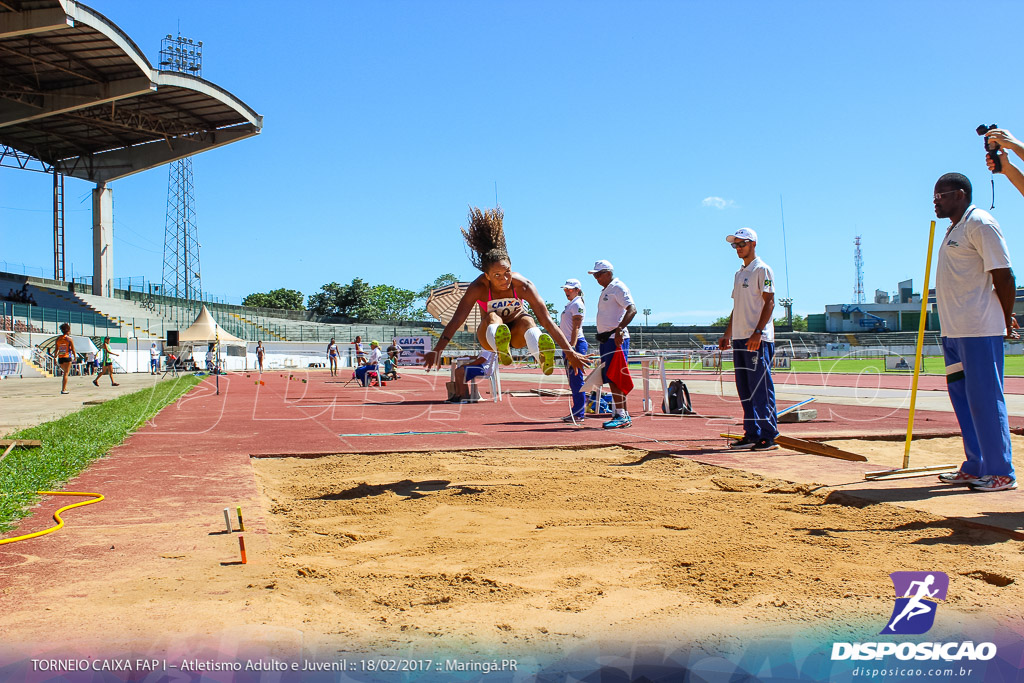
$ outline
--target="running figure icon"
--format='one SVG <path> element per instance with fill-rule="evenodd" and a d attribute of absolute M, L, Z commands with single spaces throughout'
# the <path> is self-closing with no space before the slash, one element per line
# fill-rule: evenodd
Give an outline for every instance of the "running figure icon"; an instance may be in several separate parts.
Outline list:
<path fill-rule="evenodd" d="M 908 599 L 902 611 L 888 624 L 887 629 L 891 632 L 896 632 L 895 625 L 905 617 L 908 621 L 916 616 L 927 614 L 933 612 L 935 608 L 934 603 L 926 602 L 926 598 L 935 598 L 941 589 L 929 590 L 936 580 L 934 574 L 928 574 L 922 581 L 912 581 L 903 597 Z"/>

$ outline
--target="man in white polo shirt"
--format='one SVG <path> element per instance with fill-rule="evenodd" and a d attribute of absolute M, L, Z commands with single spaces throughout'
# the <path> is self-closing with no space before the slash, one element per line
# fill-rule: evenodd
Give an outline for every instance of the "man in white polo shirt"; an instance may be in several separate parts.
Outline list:
<path fill-rule="evenodd" d="M 774 386 L 770 368 L 774 355 L 774 329 L 772 315 L 774 308 L 774 278 L 772 269 L 755 254 L 757 235 L 753 229 L 741 228 L 726 238 L 744 264 L 734 276 L 733 309 L 724 334 L 718 341 L 719 349 L 724 350 L 732 346 L 736 388 L 744 411 L 744 436 L 730 444 L 730 449 L 763 451 L 778 449 L 775 439 L 778 434 Z"/>
<path fill-rule="evenodd" d="M 608 373 L 613 361 L 613 357 L 621 347 L 623 356 L 628 360 L 629 344 L 629 335 L 627 326 L 636 315 L 637 310 L 628 287 L 614 275 L 612 264 L 606 260 L 600 260 L 595 263 L 594 269 L 589 271 L 603 288 L 599 296 L 596 324 L 602 367 L 602 379 L 608 384 L 612 394 L 615 407 L 613 419 L 602 424 L 603 428 L 610 429 L 631 427 L 631 419 L 628 413 L 625 393 Z"/>
<path fill-rule="evenodd" d="M 937 218 L 950 218 L 951 223 L 940 243 L 936 276 L 936 295 L 946 367 L 948 393 L 962 432 L 966 459 L 957 472 L 938 476 L 943 483 L 969 486 L 973 491 L 998 491 L 1016 488 L 1006 406 L 1003 391 L 1004 338 L 1018 338 L 1011 321 L 1015 294 L 1015 281 L 1006 244 L 998 223 L 989 213 L 972 205 L 971 181 L 959 173 L 942 175 L 935 184 L 933 201 Z"/>

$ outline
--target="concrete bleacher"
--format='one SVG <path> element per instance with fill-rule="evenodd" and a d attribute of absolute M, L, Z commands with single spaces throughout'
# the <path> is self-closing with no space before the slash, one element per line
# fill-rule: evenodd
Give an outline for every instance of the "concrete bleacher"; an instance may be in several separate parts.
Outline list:
<path fill-rule="evenodd" d="M 15 277 L 0 275 L 0 297 L 5 297 L 12 288 L 18 294 L 27 283 L 27 290 L 37 306 L 48 308 L 72 311 L 83 313 L 96 313 L 83 304 L 69 301 L 69 299 L 59 295 L 67 294 L 67 290 L 61 291 L 50 287 L 42 286 L 29 282 L 23 277 L 19 279 Z"/>
<path fill-rule="evenodd" d="M 26 276 L 0 273 L 0 297 L 12 289 L 17 293 L 26 282 L 38 306 L 15 305 L 14 316 L 10 305 L 1 314 L 11 319 L 5 323 L 9 329 L 55 332 L 60 322 L 70 321 L 76 333 L 89 333 L 141 338 L 166 338 L 168 330 L 187 330 L 198 314 L 200 304 L 136 291 L 115 290 L 115 297 L 103 297 L 88 293 L 83 286 Z M 437 340 L 443 327 L 437 322 L 382 324 L 344 323 L 336 320 L 319 318 L 308 311 L 288 311 L 206 302 L 210 312 L 225 330 L 245 340 L 315 342 L 327 344 L 332 337 L 341 345 L 350 343 L 359 335 L 366 344 L 376 338 L 386 347 L 394 337 L 429 336 Z M 853 347 L 877 349 L 916 344 L 916 332 L 834 334 L 830 333 L 776 331 L 777 344 L 791 346 L 798 353 L 817 354 L 829 343 L 848 343 Z M 633 347 L 637 350 L 698 350 L 717 341 L 723 329 L 708 327 L 643 327 L 630 325 Z M 453 350 L 470 350 L 478 347 L 475 331 L 457 332 L 449 347 Z M 926 332 L 925 345 L 939 344 L 939 332 Z M 592 341 L 597 328 L 585 325 L 584 334 Z M 22 309 L 32 309 L 27 316 Z"/>
<path fill-rule="evenodd" d="M 72 334 L 119 334 L 120 328 L 116 322 L 91 309 L 82 302 L 73 300 L 66 290 L 31 282 L 24 276 L 19 277 L 0 273 L 0 295 L 3 299 L 2 321 L 4 330 L 58 333 L 60 324 L 66 322 L 72 325 Z M 27 283 L 27 292 L 34 304 L 8 300 L 7 295 L 11 289 L 20 295 Z"/>
<path fill-rule="evenodd" d="M 16 313 L 6 326 L 11 329 L 55 332 L 60 322 L 71 321 L 75 333 L 144 338 L 165 338 L 168 330 L 186 330 L 197 317 L 201 304 L 134 291 L 116 290 L 114 297 L 92 295 L 82 286 L 22 275 L 0 274 L 0 297 L 10 288 L 18 292 L 26 283 L 38 306 L 19 304 Z M 430 336 L 437 340 L 442 329 L 437 323 L 356 324 L 336 322 L 322 322 L 306 311 L 281 311 L 207 302 L 210 312 L 226 331 L 248 341 L 292 341 L 328 343 L 333 336 L 339 344 L 347 344 L 359 335 L 366 344 L 375 339 L 387 347 L 395 337 Z M 454 349 L 467 349 L 476 347 L 475 332 L 458 332 L 450 345 Z"/>

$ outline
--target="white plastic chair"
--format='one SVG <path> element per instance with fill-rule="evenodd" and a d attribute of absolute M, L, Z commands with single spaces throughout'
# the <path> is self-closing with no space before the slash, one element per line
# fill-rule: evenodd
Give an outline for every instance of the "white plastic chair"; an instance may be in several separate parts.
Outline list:
<path fill-rule="evenodd" d="M 495 358 L 492 372 L 488 378 L 490 383 L 492 398 L 494 402 L 502 401 L 501 387 L 499 371 L 500 366 Z M 476 383 L 481 378 L 477 377 L 468 381 L 469 391 L 469 400 L 474 402 L 483 400 L 477 388 Z M 451 365 L 451 376 L 453 382 L 455 369 L 470 362 L 474 357 L 467 356 L 454 359 Z"/>
<path fill-rule="evenodd" d="M 490 386 L 492 395 L 492 401 L 497 402 L 502 401 L 499 364 L 495 358 L 492 374 L 488 378 L 490 382 Z M 475 387 L 475 379 L 470 387 Z M 476 392 L 478 396 L 480 393 Z"/>

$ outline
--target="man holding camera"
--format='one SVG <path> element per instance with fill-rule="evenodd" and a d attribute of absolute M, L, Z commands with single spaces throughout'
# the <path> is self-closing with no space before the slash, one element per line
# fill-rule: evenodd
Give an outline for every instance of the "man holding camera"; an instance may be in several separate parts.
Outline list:
<path fill-rule="evenodd" d="M 1003 391 L 1004 338 L 1018 338 L 1011 322 L 1015 293 L 1015 281 L 1006 244 L 998 223 L 989 213 L 973 206 L 971 182 L 960 173 L 948 173 L 939 178 L 934 187 L 933 201 L 937 218 L 950 218 L 951 223 L 940 243 L 936 276 L 936 294 L 945 360 L 948 393 L 962 432 L 966 459 L 957 472 L 938 476 L 943 483 L 969 486 L 972 490 L 990 492 L 1017 488 L 1013 466 L 1007 411 Z"/>
<path fill-rule="evenodd" d="M 718 341 L 719 350 L 725 350 L 732 345 L 736 387 L 744 412 L 744 437 L 729 444 L 729 449 L 764 451 L 780 448 L 774 441 L 778 434 L 774 386 L 771 371 L 774 354 L 774 328 L 772 316 L 774 308 L 774 278 L 772 269 L 756 255 L 757 233 L 750 228 L 741 228 L 726 238 L 744 264 L 734 276 L 733 309 L 724 334 Z"/>
<path fill-rule="evenodd" d="M 609 385 L 614 401 L 614 411 L 613 419 L 603 423 L 602 427 L 608 429 L 632 427 L 631 419 L 628 413 L 625 393 L 616 380 L 619 376 L 614 369 L 619 368 L 628 373 L 627 365 L 629 348 L 629 335 L 627 326 L 636 315 L 637 310 L 628 287 L 620 280 L 614 277 L 612 264 L 606 260 L 599 260 L 589 272 L 603 288 L 599 296 L 596 324 L 602 365 L 602 379 Z M 615 359 L 621 347 L 622 359 Z M 616 360 L 621 360 L 621 366 Z"/>

